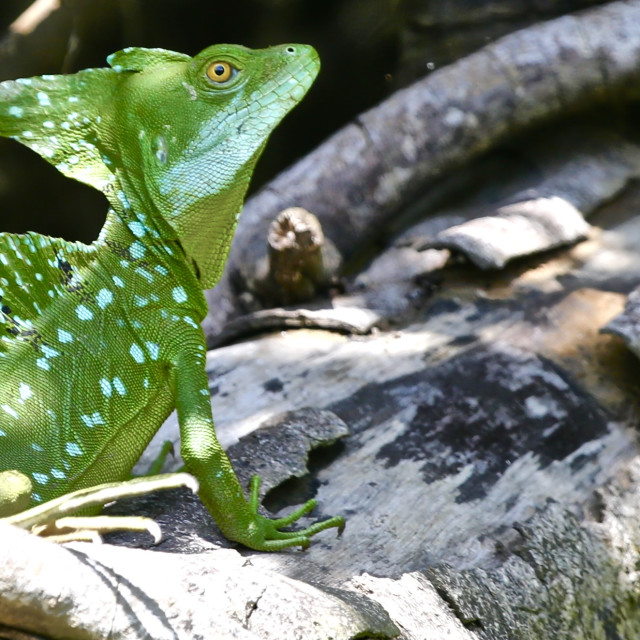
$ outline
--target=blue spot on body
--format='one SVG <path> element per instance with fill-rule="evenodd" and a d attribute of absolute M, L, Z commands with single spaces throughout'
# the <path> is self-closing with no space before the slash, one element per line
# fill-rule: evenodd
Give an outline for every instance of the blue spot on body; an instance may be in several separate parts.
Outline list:
<path fill-rule="evenodd" d="M 76 307 L 76 314 L 79 319 L 84 321 L 88 321 L 93 319 L 94 315 L 92 311 L 89 308 L 82 304 L 81 304 Z"/>
<path fill-rule="evenodd" d="M 46 345 L 42 345 L 41 348 L 44 355 L 48 358 L 52 358 L 60 355 L 60 352 L 59 352 L 55 349 Z"/>
<path fill-rule="evenodd" d="M 59 342 L 64 343 L 69 343 L 73 342 L 73 335 L 69 332 L 65 330 L 61 329 L 58 329 L 58 338 Z"/>
<path fill-rule="evenodd" d="M 113 378 L 113 385 L 116 390 L 120 396 L 124 396 L 127 392 L 126 388 L 124 384 L 120 378 L 116 376 L 116 377 Z"/>
<path fill-rule="evenodd" d="M 102 309 L 106 308 L 113 300 L 113 293 L 108 289 L 104 288 L 99 291 L 96 297 L 96 301 L 99 307 Z"/>
<path fill-rule="evenodd" d="M 35 472 L 31 474 L 35 481 L 40 484 L 42 485 L 46 485 L 47 484 L 49 480 L 49 476 L 46 474 Z"/>
<path fill-rule="evenodd" d="M 21 383 L 19 388 L 19 392 L 21 400 L 24 401 L 32 397 L 33 394 L 31 388 L 28 384 L 24 383 Z"/>
<path fill-rule="evenodd" d="M 148 271 L 142 268 L 143 267 L 139 267 L 135 270 L 137 274 L 138 274 L 144 278 L 150 283 L 152 283 L 154 279 L 153 275 Z M 153 293 L 152 296 L 153 298 Z"/>
<path fill-rule="evenodd" d="M 77 443 L 71 442 L 66 442 L 65 449 L 68 454 L 73 457 L 77 457 L 83 455 L 82 451 L 80 447 Z"/>
<path fill-rule="evenodd" d="M 136 237 L 140 238 L 144 236 L 146 232 L 146 228 L 141 222 L 137 221 L 129 222 L 128 226 L 131 231 Z"/>
<path fill-rule="evenodd" d="M 177 286 L 172 291 L 172 297 L 177 303 L 181 303 L 186 302 L 188 298 L 186 292 L 182 286 Z"/>
<path fill-rule="evenodd" d="M 94 412 L 93 414 L 89 415 L 84 414 L 80 416 L 81 420 L 87 427 L 92 428 L 98 425 L 105 425 L 104 420 L 99 412 Z"/>
<path fill-rule="evenodd" d="M 144 354 L 140 346 L 135 343 L 133 343 L 130 348 L 130 354 L 137 363 L 143 363 L 145 359 Z"/>
<path fill-rule="evenodd" d="M 184 322 L 196 329 L 198 328 L 198 326 L 194 320 L 189 316 L 184 316 L 183 321 L 184 319 Z"/>
<path fill-rule="evenodd" d="M 99 382 L 103 395 L 107 397 L 111 397 L 112 393 L 112 388 L 111 384 L 109 380 L 105 378 L 101 378 Z"/>
<path fill-rule="evenodd" d="M 11 407 L 10 406 L 5 404 L 0 407 L 8 414 L 13 417 L 17 419 L 18 415 L 16 411 Z"/>
<path fill-rule="evenodd" d="M 158 359 L 159 355 L 159 351 L 160 349 L 158 344 L 156 343 L 151 342 L 147 342 L 145 343 L 151 359 L 154 360 L 154 361 Z"/>
<path fill-rule="evenodd" d="M 144 246 L 139 242 L 135 241 L 130 245 L 129 250 L 131 256 L 135 259 L 140 259 L 144 257 L 146 250 Z"/>

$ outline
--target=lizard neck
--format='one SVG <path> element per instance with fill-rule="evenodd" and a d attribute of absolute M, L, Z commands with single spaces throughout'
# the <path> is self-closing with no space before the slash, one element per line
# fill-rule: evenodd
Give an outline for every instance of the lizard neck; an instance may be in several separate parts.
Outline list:
<path fill-rule="evenodd" d="M 142 208 L 136 200 L 132 202 L 118 186 L 115 182 L 113 188 L 107 195 L 111 205 L 104 225 L 94 245 L 104 260 L 115 260 L 129 272 L 133 278 L 130 294 L 149 292 L 157 287 L 161 288 L 153 298 L 161 299 L 166 295 L 166 291 L 178 286 L 185 289 L 189 294 L 189 298 L 195 305 L 194 312 L 199 322 L 206 315 L 207 309 L 197 271 L 197 266 L 189 258 L 175 232 L 161 217 L 151 210 Z M 162 275 L 161 279 L 156 278 L 158 274 Z"/>
<path fill-rule="evenodd" d="M 200 196 L 196 191 L 175 202 L 155 197 L 150 193 L 144 181 L 129 179 L 136 173 L 131 169 L 127 171 L 116 171 L 114 181 L 104 190 L 114 212 L 128 230 L 136 234 L 146 232 L 145 242 L 155 247 L 162 256 L 166 247 L 177 248 L 185 263 L 189 265 L 198 282 L 201 290 L 213 287 L 221 277 L 235 230 L 250 176 L 250 172 L 242 172 L 231 185 L 220 186 L 215 193 Z"/>

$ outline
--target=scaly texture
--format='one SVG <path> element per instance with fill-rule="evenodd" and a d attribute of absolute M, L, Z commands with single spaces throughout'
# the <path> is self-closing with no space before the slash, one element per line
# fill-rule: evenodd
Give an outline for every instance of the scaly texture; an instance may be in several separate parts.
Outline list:
<path fill-rule="evenodd" d="M 170 411 L 177 407 L 185 466 L 200 482 L 200 496 L 226 536 L 258 550 L 308 544 L 308 537 L 327 527 L 343 525 L 338 517 L 291 534 L 278 531 L 314 507 L 312 500 L 290 518 L 274 522 L 257 515 L 257 480 L 248 503 L 215 434 L 205 371 L 205 342 L 199 323 L 207 311 L 202 289 L 213 286 L 221 275 L 251 173 L 271 131 L 308 90 L 320 66 L 316 52 L 307 45 L 287 45 L 254 51 L 238 46 L 216 44 L 194 57 L 158 49 L 129 48 L 109 56 L 110 69 L 89 69 L 70 76 L 47 76 L 0 83 L 0 133 L 26 144 L 66 175 L 103 190 L 111 206 L 99 238 L 89 246 L 31 233 L 20 235 L 0 234 L 0 469 L 18 469 L 32 478 L 34 505 L 92 484 L 124 479 Z"/>

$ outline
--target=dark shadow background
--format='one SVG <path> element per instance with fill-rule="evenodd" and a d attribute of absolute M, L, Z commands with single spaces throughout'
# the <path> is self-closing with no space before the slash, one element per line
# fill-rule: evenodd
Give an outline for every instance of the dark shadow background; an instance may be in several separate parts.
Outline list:
<path fill-rule="evenodd" d="M 286 42 L 312 43 L 319 51 L 323 69 L 314 87 L 302 104 L 289 115 L 273 136 L 257 169 L 252 188 L 257 188 L 359 113 L 391 93 L 391 79 L 397 60 L 393 0 L 366 0 L 366 20 L 357 11 L 364 6 L 362 0 L 289 1 L 285 0 L 235 0 L 231 3 L 214 0 L 66 0 L 30 34 L 18 37 L 9 31 L 10 24 L 32 4 L 32 0 L 4 0 L 0 5 L 0 80 L 49 73 L 70 73 L 86 67 L 104 66 L 107 54 L 127 46 L 161 47 L 194 55 L 211 44 L 222 42 L 240 43 L 250 47 L 260 47 Z M 2 231 L 24 232 L 28 230 L 88 242 L 95 238 L 104 219 L 107 204 L 102 195 L 89 187 L 65 178 L 31 151 L 12 141 L 0 139 L 0 227 Z"/>

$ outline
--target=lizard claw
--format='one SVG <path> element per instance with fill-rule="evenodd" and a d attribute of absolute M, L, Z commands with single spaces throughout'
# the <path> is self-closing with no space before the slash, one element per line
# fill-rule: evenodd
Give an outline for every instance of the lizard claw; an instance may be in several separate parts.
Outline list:
<path fill-rule="evenodd" d="M 294 523 L 314 509 L 318 503 L 315 499 L 311 499 L 290 514 L 281 518 L 271 519 L 258 514 L 259 492 L 261 478 L 256 475 L 251 478 L 250 487 L 249 508 L 254 518 L 255 525 L 252 529 L 249 541 L 243 543 L 257 550 L 275 551 L 294 546 L 299 546 L 305 549 L 310 545 L 310 538 L 321 531 L 331 528 L 338 528 L 338 535 L 341 535 L 345 527 L 345 519 L 341 516 L 336 516 L 316 523 L 306 528 L 295 531 L 281 531 L 281 527 L 286 527 Z"/>

